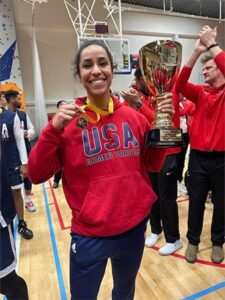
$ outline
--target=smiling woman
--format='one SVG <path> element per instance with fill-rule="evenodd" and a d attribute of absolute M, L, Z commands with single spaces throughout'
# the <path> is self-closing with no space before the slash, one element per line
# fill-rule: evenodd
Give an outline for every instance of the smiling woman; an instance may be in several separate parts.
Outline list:
<path fill-rule="evenodd" d="M 60 107 L 58 112 L 43 131 L 29 158 L 29 176 L 34 183 L 40 183 L 48 179 L 60 169 L 64 169 L 62 181 L 66 199 L 72 211 L 72 235 L 70 255 L 70 286 L 72 299 L 96 299 L 105 270 L 108 258 L 111 259 L 114 282 L 113 299 L 133 299 L 134 295 L 136 277 L 142 258 L 147 218 L 152 204 L 156 199 L 147 175 L 147 169 L 159 171 L 165 156 L 165 149 L 145 149 L 144 144 L 145 133 L 151 128 L 148 121 L 136 111 L 120 103 L 118 99 L 111 95 L 110 90 L 113 74 L 113 62 L 111 54 L 105 44 L 100 41 L 87 41 L 79 49 L 74 62 L 75 71 L 86 90 L 87 97 L 77 99 L 76 104 L 66 104 Z M 130 250 L 135 243 L 135 252 Z M 83 288 L 88 285 L 88 289 Z"/>
<path fill-rule="evenodd" d="M 108 103 L 110 96 L 110 88 L 112 80 L 113 65 L 112 64 L 112 57 L 107 47 L 105 46 L 93 44 L 93 41 L 88 41 L 89 46 L 84 48 L 80 53 L 80 58 L 78 70 L 78 74 L 81 82 L 85 88 L 87 92 L 88 98 L 95 104 L 96 104 L 103 109 L 107 109 Z M 95 97 L 99 98 L 98 99 L 97 103 L 95 103 Z"/>

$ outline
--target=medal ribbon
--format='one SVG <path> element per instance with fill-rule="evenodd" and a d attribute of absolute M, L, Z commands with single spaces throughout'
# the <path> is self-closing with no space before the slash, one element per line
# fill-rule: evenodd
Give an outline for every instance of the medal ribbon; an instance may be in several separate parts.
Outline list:
<path fill-rule="evenodd" d="M 100 120 L 101 116 L 106 116 L 113 113 L 114 111 L 114 104 L 111 96 L 110 98 L 108 107 L 108 111 L 105 111 L 97 107 L 87 98 L 87 104 L 80 107 L 83 109 L 88 108 L 92 111 L 96 113 L 96 119 L 93 118 L 89 116 L 86 112 L 82 115 L 88 122 L 92 123 L 96 123 Z"/>

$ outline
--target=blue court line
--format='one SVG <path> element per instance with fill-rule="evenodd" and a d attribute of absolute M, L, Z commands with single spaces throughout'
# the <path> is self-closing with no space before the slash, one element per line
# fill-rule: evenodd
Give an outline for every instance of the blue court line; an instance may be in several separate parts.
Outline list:
<path fill-rule="evenodd" d="M 59 288 L 60 288 L 61 300 L 67 300 L 67 297 L 64 283 L 60 261 L 56 242 L 55 235 L 53 227 L 52 220 L 48 203 L 48 199 L 47 194 L 45 188 L 45 184 L 42 184 L 42 188 L 44 196 L 45 205 L 47 216 L 50 234 L 51 238 L 52 246 L 54 257 L 57 273 Z"/>
<path fill-rule="evenodd" d="M 17 214 L 16 216 L 13 223 L 14 227 L 13 225 L 14 240 L 16 240 L 17 236 L 18 221 L 18 219 Z"/>
<path fill-rule="evenodd" d="M 187 297 L 182 300 L 193 300 L 198 299 L 206 295 L 216 291 L 217 290 L 218 290 L 225 287 L 225 282 L 221 282 L 221 283 L 215 285 L 211 287 L 201 291 L 197 293 Z"/>

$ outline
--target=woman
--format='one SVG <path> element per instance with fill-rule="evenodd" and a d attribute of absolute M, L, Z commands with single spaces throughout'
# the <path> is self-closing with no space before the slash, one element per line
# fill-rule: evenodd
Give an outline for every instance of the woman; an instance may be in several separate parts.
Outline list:
<path fill-rule="evenodd" d="M 157 199 L 150 185 L 146 172 L 146 167 L 158 172 L 164 160 L 164 149 L 144 149 L 144 134 L 151 128 L 144 116 L 132 109 L 121 104 L 118 100 L 109 93 L 113 75 L 113 62 L 111 54 L 105 44 L 99 41 L 89 41 L 81 45 L 76 56 L 75 63 L 76 73 L 87 92 L 87 97 L 77 99 L 76 104 L 67 104 L 60 107 L 59 111 L 43 131 L 29 158 L 29 176 L 34 183 L 40 183 L 46 181 L 63 166 L 63 176 L 62 180 L 65 196 L 72 212 L 70 263 L 70 277 L 71 299 L 96 299 L 105 270 L 108 258 L 111 259 L 114 284 L 112 295 L 112 299 L 134 299 L 135 280 L 140 264 L 143 252 L 146 224 L 152 203 Z M 159 109 L 173 113 L 170 94 Z"/>

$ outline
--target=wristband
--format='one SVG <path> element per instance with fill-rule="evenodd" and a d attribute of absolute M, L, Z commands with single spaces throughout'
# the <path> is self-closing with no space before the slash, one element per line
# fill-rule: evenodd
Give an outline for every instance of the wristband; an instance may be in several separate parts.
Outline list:
<path fill-rule="evenodd" d="M 218 46 L 219 46 L 218 43 L 217 44 L 216 42 L 212 44 L 208 47 L 207 48 L 208 52 L 211 48 Z"/>
<path fill-rule="evenodd" d="M 136 108 L 136 109 L 140 109 L 142 105 L 142 102 L 140 100 L 138 103 L 137 101 Z"/>

